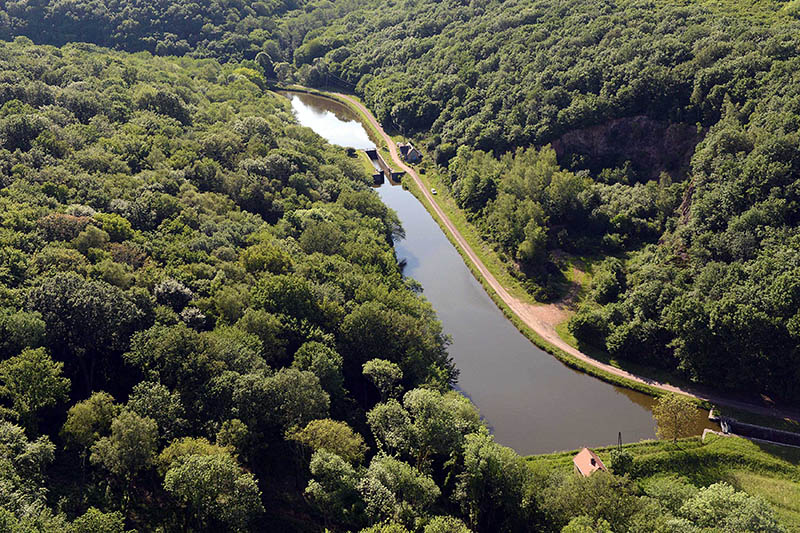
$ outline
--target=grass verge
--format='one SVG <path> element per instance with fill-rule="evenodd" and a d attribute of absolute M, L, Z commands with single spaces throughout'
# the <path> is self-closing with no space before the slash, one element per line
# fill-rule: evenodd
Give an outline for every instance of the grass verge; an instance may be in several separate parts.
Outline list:
<path fill-rule="evenodd" d="M 721 481 L 725 481 L 738 489 L 762 498 L 772 505 L 781 521 L 789 531 L 800 532 L 800 449 L 796 448 L 755 443 L 742 438 L 708 435 L 704 442 L 699 436 L 680 440 L 674 444 L 670 441 L 646 441 L 622 446 L 634 456 L 635 476 L 640 479 L 671 474 L 685 477 L 696 486 L 704 486 Z M 526 457 L 527 465 L 544 473 L 555 470 L 572 470 L 572 458 L 576 451 Z M 606 464 L 610 464 L 610 453 L 616 446 L 593 449 Z"/>

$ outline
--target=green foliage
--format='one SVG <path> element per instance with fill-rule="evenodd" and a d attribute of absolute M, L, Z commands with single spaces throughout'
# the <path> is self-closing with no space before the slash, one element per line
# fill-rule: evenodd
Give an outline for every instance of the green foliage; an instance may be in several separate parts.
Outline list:
<path fill-rule="evenodd" d="M 588 477 L 578 476 L 571 472 L 560 478 L 552 480 L 543 495 L 544 506 L 552 516 L 551 520 L 556 524 L 567 526 L 572 517 L 585 516 L 596 522 L 602 520 L 618 529 L 623 530 L 640 509 L 643 503 L 635 495 L 634 488 L 627 477 L 618 477 L 603 471 L 597 471 Z"/>
<path fill-rule="evenodd" d="M 266 271 L 275 274 L 280 274 L 286 272 L 289 268 L 291 264 L 291 259 L 289 255 L 275 245 L 270 243 L 259 243 L 244 250 L 241 257 L 243 264 L 247 271 L 253 273 Z"/>
<path fill-rule="evenodd" d="M 583 515 L 572 519 L 568 524 L 561 529 L 561 533 L 613 533 L 608 522 L 602 518 L 595 520 L 588 516 Z"/>
<path fill-rule="evenodd" d="M 322 450 L 335 454 L 353 464 L 359 464 L 363 459 L 367 448 L 361 435 L 357 434 L 345 423 L 329 419 L 312 420 L 303 429 L 292 434 L 291 438 L 310 448 L 314 452 Z"/>
<path fill-rule="evenodd" d="M 190 525 L 201 530 L 212 528 L 223 528 L 236 531 L 247 530 L 249 525 L 253 523 L 264 510 L 260 498 L 260 491 L 252 474 L 242 471 L 233 458 L 225 453 L 212 455 L 190 455 L 183 462 L 167 471 L 164 482 L 164 489 L 187 507 Z"/>
<path fill-rule="evenodd" d="M 738 532 L 750 532 L 779 533 L 785 531 L 777 522 L 770 508 L 760 499 L 750 496 L 743 492 L 737 492 L 730 486 L 724 483 L 718 483 L 699 490 L 695 495 L 686 501 L 678 512 L 696 525 L 703 528 L 720 528 L 725 531 Z"/>
<path fill-rule="evenodd" d="M 45 334 L 45 325 L 39 314 L 23 311 L 15 311 L 3 309 L 0 313 L 0 353 L 9 354 L 17 354 L 27 347 L 37 348 L 44 342 Z"/>
<path fill-rule="evenodd" d="M 159 472 L 163 475 L 169 470 L 181 464 L 191 457 L 196 456 L 206 456 L 224 454 L 229 454 L 229 450 L 226 447 L 213 444 L 204 438 L 183 437 L 175 440 L 161 451 L 156 460 Z"/>
<path fill-rule="evenodd" d="M 378 359 L 373 359 L 363 364 L 363 374 L 370 380 L 380 393 L 382 402 L 390 397 L 401 391 L 397 387 L 398 382 L 402 379 L 402 371 L 399 366 L 389 361 Z"/>
<path fill-rule="evenodd" d="M 357 486 L 366 505 L 366 513 L 373 521 L 393 520 L 412 528 L 417 520 L 425 515 L 441 493 L 435 482 L 406 463 L 385 455 L 379 455 L 373 458 L 365 475 Z"/>
<path fill-rule="evenodd" d="M 388 454 L 397 455 L 406 459 L 422 470 L 428 469 L 433 461 L 442 462 L 450 458 L 454 450 L 461 450 L 470 434 L 485 432 L 476 409 L 466 398 L 452 391 L 443 394 L 434 390 L 419 388 L 407 392 L 404 396 L 402 405 L 394 399 L 378 404 L 367 413 L 367 421 L 381 451 Z"/>
<path fill-rule="evenodd" d="M 16 531 L 123 530 L 277 530 L 310 529 L 449 531 L 558 531 L 563 527 L 662 532 L 708 527 L 696 510 L 705 508 L 730 530 L 780 531 L 764 503 L 713 485 L 720 475 L 707 464 L 769 464 L 789 476 L 792 468 L 774 458 L 690 449 L 677 458 L 665 451 L 636 459 L 635 475 L 706 465 L 697 487 L 676 481 L 631 483 L 623 475 L 537 477 L 512 451 L 493 442 L 473 405 L 449 388 L 457 377 L 440 323 L 429 305 L 405 283 L 391 244 L 403 228 L 368 185 L 362 166 L 295 123 L 285 103 L 266 90 L 266 79 L 352 84 L 381 120 L 405 134 L 431 129 L 426 138 L 458 205 L 538 297 L 558 295 L 560 252 L 615 254 L 596 268 L 586 301 L 571 327 L 579 340 L 608 348 L 614 356 L 675 368 L 699 382 L 793 398 L 797 379 L 796 218 L 795 22 L 781 14 L 744 18 L 720 3 L 537 6 L 533 2 L 405 3 L 352 2 L 196 3 L 180 1 L 153 5 L 19 2 L 0 7 L 0 33 L 7 37 L 24 33 L 58 45 L 74 38 L 127 50 L 191 56 L 202 59 L 132 56 L 84 44 L 42 48 L 23 38 L 2 45 L 0 140 L 0 366 L 47 348 L 49 369 L 75 383 L 73 406 L 45 401 L 40 430 L 54 436 L 62 420 L 63 454 L 45 437 L 32 441 L 14 424 L 0 423 L 0 529 Z M 308 465 L 292 435 L 313 451 Z"/>
<path fill-rule="evenodd" d="M 696 406 L 686 397 L 682 395 L 672 394 L 665 394 L 658 399 L 653 409 L 653 417 L 657 423 L 656 432 L 660 439 L 672 439 L 674 443 L 678 438 L 690 436 L 688 428 L 690 420 L 694 413 Z"/>
<path fill-rule="evenodd" d="M 120 407 L 114 403 L 114 399 L 106 392 L 95 392 L 87 399 L 76 403 L 68 410 L 66 420 L 61 430 L 61 434 L 69 446 L 78 449 L 84 457 L 88 451 L 100 438 L 108 435 L 111 430 L 112 422 L 119 413 Z"/>
<path fill-rule="evenodd" d="M 178 393 L 170 391 L 166 386 L 158 383 L 143 381 L 134 386 L 128 401 L 126 408 L 142 417 L 150 418 L 156 422 L 160 438 L 167 442 L 183 433 L 187 421 L 184 417 L 185 411 Z"/>
<path fill-rule="evenodd" d="M 472 529 L 481 531 L 490 526 L 498 531 L 519 531 L 530 521 L 530 510 L 526 500 L 527 470 L 519 457 L 509 448 L 496 444 L 491 436 L 484 433 L 474 433 L 466 436 L 463 455 L 463 466 L 459 475 L 454 497 Z"/>
<path fill-rule="evenodd" d="M 305 490 L 306 495 L 317 509 L 325 515 L 345 524 L 360 523 L 363 519 L 364 503 L 358 490 L 359 475 L 354 467 L 339 455 L 321 449 L 314 452 L 310 462 L 309 468 L 312 478 Z"/>
<path fill-rule="evenodd" d="M 451 516 L 436 516 L 425 525 L 424 533 L 470 533 L 471 530 L 460 520 Z"/>
<path fill-rule="evenodd" d="M 92 506 L 82 515 L 74 520 L 69 530 L 70 533 L 125 533 L 125 524 L 123 515 L 119 512 L 104 513 Z"/>
<path fill-rule="evenodd" d="M 364 414 L 376 404 L 362 365 L 377 356 L 392 362 L 407 391 L 422 385 L 443 391 L 456 377 L 442 330 L 430 305 L 404 282 L 390 239 L 403 234 L 396 216 L 383 205 L 361 169 L 341 151 L 296 125 L 283 100 L 258 88 L 258 64 L 132 56 L 84 45 L 42 48 L 23 39 L 2 45 L 8 77 L 0 81 L 5 96 L 0 118 L 0 226 L 0 365 L 9 369 L 33 355 L 53 354 L 25 388 L 16 380 L 7 406 L 25 401 L 45 435 L 60 435 L 58 453 L 47 438 L 29 442 L 17 427 L 11 467 L 0 457 L 0 515 L 9 529 L 69 531 L 68 520 L 79 516 L 76 527 L 118 529 L 118 510 L 127 526 L 139 529 L 248 529 L 262 507 L 277 509 L 263 525 L 282 531 L 289 506 L 316 522 L 359 529 L 370 524 L 358 487 L 367 469 L 339 464 L 369 462 Z M 298 432 L 313 451 L 308 501 L 300 494 L 307 458 L 288 437 Z M 474 408 L 451 399 L 441 405 L 466 417 L 462 433 L 480 427 Z M 438 477 L 451 451 L 439 441 L 431 467 Z M 222 479 L 219 493 L 200 496 L 202 477 Z M 49 384 L 57 385 L 54 395 L 26 394 Z M 241 484 L 243 508 L 227 505 Z M 320 229 L 336 236 L 334 249 L 320 239 Z M 279 488 L 253 492 L 257 478 Z M 73 382 L 71 407 L 61 384 Z M 169 487 L 155 480 L 173 471 Z M 56 458 L 51 472 L 42 466 Z"/>
<path fill-rule="evenodd" d="M 616 475 L 620 476 L 634 473 L 634 458 L 630 453 L 623 449 L 616 449 L 611 452 L 610 470 Z"/>
<path fill-rule="evenodd" d="M 45 469 L 54 459 L 55 447 L 47 436 L 41 436 L 34 440 L 29 440 L 22 428 L 9 422 L 3 421 L 0 425 L 0 460 L 4 467 L 3 480 L 7 488 L 4 492 L 3 505 L 11 503 L 22 505 L 27 500 L 44 503 L 44 495 L 41 490 L 45 479 Z"/>
<path fill-rule="evenodd" d="M 111 242 L 121 242 L 132 238 L 134 234 L 131 224 L 127 219 L 115 213 L 97 213 L 93 218 L 101 224 L 100 229 L 108 234 Z"/>
<path fill-rule="evenodd" d="M 149 418 L 144 418 L 131 411 L 123 411 L 111 422 L 111 435 L 100 438 L 92 447 L 91 462 L 95 464 L 100 464 L 111 473 L 122 479 L 129 480 L 136 476 L 138 472 L 151 466 L 157 447 L 158 430 L 156 422 Z"/>
<path fill-rule="evenodd" d="M 266 432 L 277 429 L 282 433 L 304 427 L 312 420 L 323 418 L 328 414 L 329 396 L 322 390 L 318 378 L 310 372 L 291 368 L 279 370 L 274 376 L 265 377 L 255 374 L 243 375 L 238 381 L 233 391 L 233 400 L 238 408 L 238 412 L 249 428 Z"/>
<path fill-rule="evenodd" d="M 344 396 L 342 368 L 344 359 L 333 349 L 319 342 L 312 341 L 303 344 L 295 354 L 292 366 L 300 370 L 312 372 L 318 379 L 322 388 L 328 393 L 330 397 L 340 399 Z"/>
<path fill-rule="evenodd" d="M 63 363 L 54 361 L 44 348 L 25 350 L 18 355 L 0 362 L 0 396 L 10 399 L 12 408 L 32 431 L 36 431 L 37 415 L 42 409 L 53 406 L 66 399 L 70 388 L 70 381 L 62 375 Z"/>

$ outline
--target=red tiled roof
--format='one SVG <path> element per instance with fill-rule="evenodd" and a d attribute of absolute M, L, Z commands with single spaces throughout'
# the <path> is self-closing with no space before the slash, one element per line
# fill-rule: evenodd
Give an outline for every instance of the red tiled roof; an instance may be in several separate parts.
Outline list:
<path fill-rule="evenodd" d="M 587 477 L 597 470 L 607 471 L 607 469 L 597 455 L 589 449 L 584 447 L 573 459 L 574 465 L 583 476 Z"/>

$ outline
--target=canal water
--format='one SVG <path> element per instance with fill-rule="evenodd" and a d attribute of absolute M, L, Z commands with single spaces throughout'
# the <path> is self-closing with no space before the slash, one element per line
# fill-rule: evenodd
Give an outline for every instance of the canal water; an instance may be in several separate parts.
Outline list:
<path fill-rule="evenodd" d="M 499 443 L 512 447 L 520 454 L 534 454 L 616 443 L 619 431 L 625 443 L 655 437 L 651 409 L 654 400 L 646 395 L 615 386 L 571 369 L 534 345 L 503 315 L 465 265 L 461 257 L 423 206 L 411 193 L 388 182 L 376 189 L 384 203 L 396 211 L 405 230 L 406 238 L 395 243 L 398 259 L 407 261 L 403 274 L 418 280 L 452 340 L 449 352 L 460 372 L 458 388 L 476 404 Z M 375 147 L 356 115 L 343 105 L 324 98 L 298 93 L 287 93 L 299 122 L 337 145 L 361 149 Z M 697 433 L 710 426 L 704 413 L 698 410 L 694 428 Z"/>

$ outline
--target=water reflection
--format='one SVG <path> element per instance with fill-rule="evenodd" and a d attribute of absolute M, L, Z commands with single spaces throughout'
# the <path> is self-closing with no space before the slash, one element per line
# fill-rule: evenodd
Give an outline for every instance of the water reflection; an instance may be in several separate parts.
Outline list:
<path fill-rule="evenodd" d="M 375 148 L 375 145 L 359 121 L 357 116 L 348 109 L 345 105 L 309 94 L 299 93 L 287 93 L 292 105 L 293 110 L 300 124 L 311 128 L 318 134 L 333 144 L 360 149 Z"/>
<path fill-rule="evenodd" d="M 464 264 L 461 257 L 422 205 L 407 191 L 385 183 L 377 190 L 383 201 L 397 212 L 406 233 L 406 238 L 395 243 L 398 259 L 407 261 L 404 274 L 419 281 L 453 342 L 449 350 L 460 372 L 459 389 L 477 405 L 499 442 L 512 447 L 522 454 L 538 453 L 615 443 L 620 431 L 626 443 L 655 436 L 651 412 L 654 399 L 640 393 L 611 385 L 569 368 L 535 346 L 508 321 Z M 308 126 L 333 143 L 343 146 L 362 147 L 367 134 L 358 122 L 359 132 L 353 132 L 352 117 L 346 108 L 327 99 L 290 96 L 300 124 Z M 704 413 L 699 411 L 694 424 L 698 433 L 705 427 L 710 427 Z"/>

